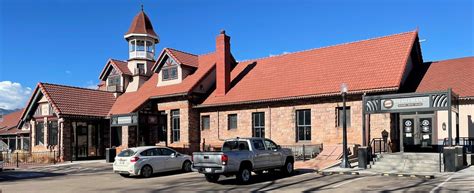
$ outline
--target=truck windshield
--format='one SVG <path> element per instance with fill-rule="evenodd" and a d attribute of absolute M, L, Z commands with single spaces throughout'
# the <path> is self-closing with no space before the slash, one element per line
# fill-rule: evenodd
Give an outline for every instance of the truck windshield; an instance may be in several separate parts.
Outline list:
<path fill-rule="evenodd" d="M 226 141 L 223 146 L 222 149 L 222 151 L 238 151 L 249 150 L 249 147 L 247 142 L 245 141 Z"/>
<path fill-rule="evenodd" d="M 131 149 L 128 149 L 124 150 L 118 154 L 118 157 L 129 157 L 135 154 L 135 152 Z"/>

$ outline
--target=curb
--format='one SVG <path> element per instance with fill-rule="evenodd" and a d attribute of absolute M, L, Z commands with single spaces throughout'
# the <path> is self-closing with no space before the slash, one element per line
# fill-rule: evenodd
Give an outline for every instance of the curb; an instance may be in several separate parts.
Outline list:
<path fill-rule="evenodd" d="M 333 175 L 337 174 L 348 175 L 360 175 L 360 173 L 358 172 L 326 172 L 316 171 L 315 173 L 322 175 Z"/>
<path fill-rule="evenodd" d="M 425 175 L 409 174 L 405 174 L 389 173 L 382 173 L 381 176 L 385 176 L 400 177 L 405 177 L 418 178 L 429 179 L 433 179 L 436 177 L 433 175 Z"/>

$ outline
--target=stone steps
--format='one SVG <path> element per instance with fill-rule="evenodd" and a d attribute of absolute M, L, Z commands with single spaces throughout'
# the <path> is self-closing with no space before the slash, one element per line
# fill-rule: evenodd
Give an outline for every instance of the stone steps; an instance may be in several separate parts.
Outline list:
<path fill-rule="evenodd" d="M 435 153 L 395 153 L 393 154 L 387 154 L 377 155 L 371 165 L 371 169 L 378 172 L 386 172 L 393 173 L 391 172 L 408 173 L 416 173 L 420 172 L 424 173 L 429 172 L 439 172 L 439 154 Z M 440 167 L 444 167 L 443 165 Z"/>

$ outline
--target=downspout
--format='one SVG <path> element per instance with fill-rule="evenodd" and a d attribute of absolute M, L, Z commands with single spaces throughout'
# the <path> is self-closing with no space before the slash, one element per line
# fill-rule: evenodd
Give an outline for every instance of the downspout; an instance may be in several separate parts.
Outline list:
<path fill-rule="evenodd" d="M 272 139 L 272 129 L 271 114 L 271 109 L 268 105 L 267 107 L 269 112 L 269 138 Z"/>

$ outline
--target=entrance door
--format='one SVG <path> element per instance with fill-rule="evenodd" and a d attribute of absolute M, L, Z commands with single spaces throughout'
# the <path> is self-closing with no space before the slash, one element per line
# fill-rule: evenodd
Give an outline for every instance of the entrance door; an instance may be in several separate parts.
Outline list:
<path fill-rule="evenodd" d="M 159 142 L 167 142 L 167 114 L 163 112 L 160 114 L 159 121 L 159 127 L 158 136 Z"/>
<path fill-rule="evenodd" d="M 433 139 L 434 135 L 433 130 L 433 125 L 434 115 L 430 114 L 416 114 L 412 115 L 400 115 L 400 134 L 401 134 L 400 138 L 402 146 L 401 147 L 401 151 L 410 152 L 431 152 L 437 150 L 433 145 Z"/>

